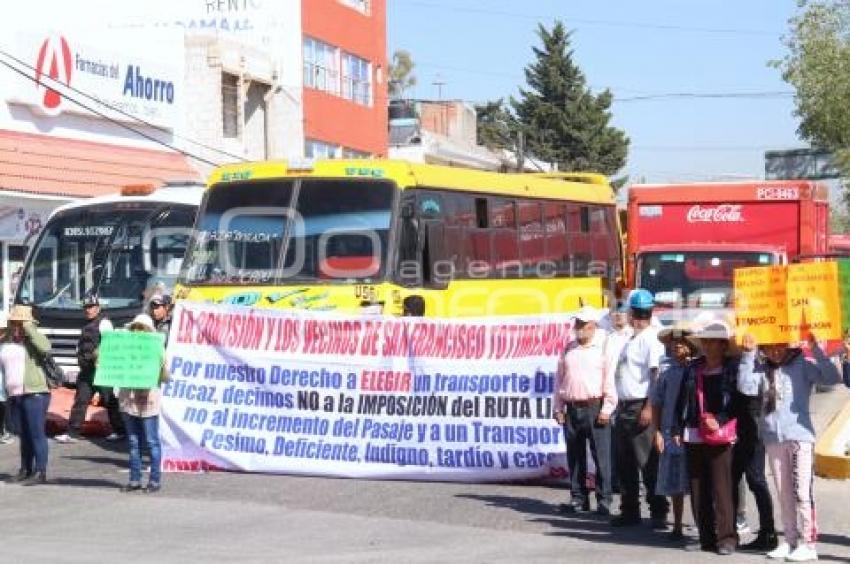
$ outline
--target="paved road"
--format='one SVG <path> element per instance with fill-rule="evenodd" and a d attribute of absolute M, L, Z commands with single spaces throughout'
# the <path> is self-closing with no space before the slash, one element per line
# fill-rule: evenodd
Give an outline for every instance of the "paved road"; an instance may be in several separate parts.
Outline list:
<path fill-rule="evenodd" d="M 711 554 L 687 555 L 644 526 L 625 531 L 613 530 L 605 522 L 592 517 L 566 517 L 557 513 L 557 504 L 566 498 L 562 488 L 539 484 L 484 485 L 373 481 L 223 473 L 166 475 L 164 491 L 152 496 L 119 493 L 118 487 L 126 481 L 126 457 L 119 447 L 100 441 L 61 445 L 51 441 L 51 485 L 39 486 L 0 485 L 0 562 L 83 562 L 117 560 L 133 562 L 175 562 L 226 561 L 263 562 L 575 562 L 604 561 L 654 563 L 713 562 L 720 558 Z M 850 483 L 818 480 L 815 489 L 823 541 L 819 546 L 822 562 L 850 562 Z M 850 396 L 845 389 L 818 395 L 814 405 L 819 426 Z M 17 468 L 17 446 L 0 446 L 0 479 Z M 732 562 L 765 562 L 762 556 L 737 554 Z"/>

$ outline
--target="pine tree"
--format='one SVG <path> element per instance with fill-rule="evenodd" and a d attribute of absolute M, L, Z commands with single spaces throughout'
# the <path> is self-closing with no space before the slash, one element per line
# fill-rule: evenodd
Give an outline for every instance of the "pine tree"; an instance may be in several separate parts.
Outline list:
<path fill-rule="evenodd" d="M 557 163 L 560 170 L 600 172 L 611 176 L 625 165 L 629 140 L 623 131 L 609 125 L 611 117 L 610 107 L 613 97 L 608 88 L 596 96 L 587 88 L 585 76 L 573 61 L 573 52 L 570 48 L 570 35 L 558 20 L 550 32 L 541 24 L 537 32 L 543 46 L 533 48 L 536 60 L 524 69 L 528 89 L 520 88 L 520 99 L 510 99 L 520 127 L 524 131 L 529 155 L 544 161 Z"/>

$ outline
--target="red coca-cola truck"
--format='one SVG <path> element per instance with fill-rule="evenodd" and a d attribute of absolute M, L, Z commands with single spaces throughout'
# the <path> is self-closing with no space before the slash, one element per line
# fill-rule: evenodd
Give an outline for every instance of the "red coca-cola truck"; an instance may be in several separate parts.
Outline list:
<path fill-rule="evenodd" d="M 629 286 L 646 288 L 655 295 L 659 316 L 664 323 L 679 318 L 692 319 L 707 310 L 719 313 L 730 310 L 734 268 L 788 263 L 805 256 L 822 255 L 828 253 L 829 227 L 828 194 L 826 186 L 812 181 L 796 180 L 643 185 L 632 185 L 629 190 L 627 246 L 627 278 Z"/>

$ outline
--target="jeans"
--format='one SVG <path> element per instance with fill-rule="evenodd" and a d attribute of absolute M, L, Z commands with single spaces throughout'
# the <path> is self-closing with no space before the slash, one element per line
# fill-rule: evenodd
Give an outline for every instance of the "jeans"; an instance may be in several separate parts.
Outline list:
<path fill-rule="evenodd" d="M 620 513 L 626 517 L 631 518 L 640 516 L 639 496 L 640 492 L 640 478 L 642 477 L 651 516 L 655 518 L 665 518 L 669 510 L 669 503 L 666 498 L 655 494 L 658 466 L 658 454 L 653 445 L 652 439 L 655 430 L 652 424 L 642 428 L 638 422 L 645 400 L 620 400 L 618 407 L 618 412 L 615 430 L 615 440 L 617 444 L 617 472 L 620 484 L 621 504 Z"/>
<path fill-rule="evenodd" d="M 46 472 L 48 460 L 48 444 L 45 431 L 46 417 L 50 401 L 50 393 L 37 393 L 10 397 L 9 402 L 15 426 L 18 431 L 20 440 L 20 469 L 28 474 L 35 472 Z"/>
<path fill-rule="evenodd" d="M 567 423 L 564 427 L 567 446 L 567 454 L 571 485 L 571 504 L 580 507 L 588 501 L 588 492 L 586 484 L 587 462 L 587 443 L 590 443 L 592 457 L 596 466 L 596 494 L 598 507 L 611 508 L 612 498 L 611 475 L 611 424 L 599 425 L 597 421 L 602 404 L 601 400 L 584 405 L 568 403 L 566 409 Z"/>
<path fill-rule="evenodd" d="M 113 432 L 124 435 L 124 423 L 120 412 L 117 398 L 112 389 L 113 388 L 97 387 L 93 386 L 92 382 L 94 375 L 81 372 L 76 383 L 76 391 L 74 401 L 69 418 L 69 432 L 78 434 L 82 427 L 92 397 L 95 391 L 101 394 L 102 402 L 107 411 L 109 422 Z"/>
<path fill-rule="evenodd" d="M 129 449 L 129 465 L 130 473 L 129 482 L 136 484 L 141 483 L 142 475 L 141 443 L 143 436 L 150 451 L 151 462 L 149 483 L 159 484 L 161 480 L 161 446 L 158 429 L 159 416 L 147 417 L 138 417 L 122 413 L 126 427 Z"/>

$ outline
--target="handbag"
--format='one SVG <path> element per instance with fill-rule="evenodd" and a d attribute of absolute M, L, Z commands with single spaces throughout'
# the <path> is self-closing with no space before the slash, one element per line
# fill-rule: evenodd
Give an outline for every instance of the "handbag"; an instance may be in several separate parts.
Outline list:
<path fill-rule="evenodd" d="M 728 445 L 734 443 L 737 438 L 737 418 L 730 419 L 716 430 L 712 431 L 708 429 L 705 422 L 707 413 L 705 413 L 704 404 L 703 371 L 701 369 L 697 371 L 697 395 L 700 412 L 699 434 L 704 444 L 714 446 Z"/>

